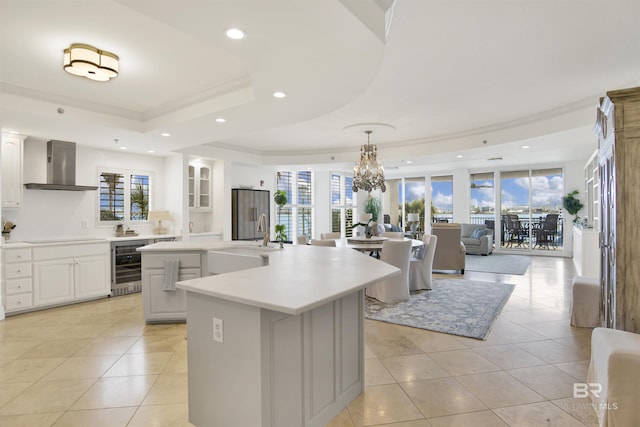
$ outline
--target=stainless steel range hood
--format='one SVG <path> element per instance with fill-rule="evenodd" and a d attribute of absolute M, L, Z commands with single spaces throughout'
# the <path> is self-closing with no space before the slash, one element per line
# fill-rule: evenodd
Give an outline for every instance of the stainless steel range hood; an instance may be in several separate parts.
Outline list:
<path fill-rule="evenodd" d="M 80 186 L 75 184 L 76 164 L 76 144 L 72 142 L 51 140 L 47 142 L 47 183 L 28 183 L 24 185 L 27 189 L 50 190 L 83 191 L 96 190 L 98 186 Z"/>

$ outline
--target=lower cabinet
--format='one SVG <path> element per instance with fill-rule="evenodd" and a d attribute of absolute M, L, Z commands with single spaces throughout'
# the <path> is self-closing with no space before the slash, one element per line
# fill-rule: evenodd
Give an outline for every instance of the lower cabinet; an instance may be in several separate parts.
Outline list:
<path fill-rule="evenodd" d="M 73 260 L 57 260 L 53 261 L 34 262 L 34 307 L 68 302 L 74 300 L 74 269 Z"/>
<path fill-rule="evenodd" d="M 202 277 L 202 253 L 162 254 L 151 254 L 143 252 L 142 261 L 143 270 L 142 275 L 142 293 L 144 316 L 146 323 L 186 321 L 186 295 L 184 290 L 167 291 L 163 290 L 165 271 L 164 264 L 165 260 L 179 260 L 178 281 L 188 280 Z"/>

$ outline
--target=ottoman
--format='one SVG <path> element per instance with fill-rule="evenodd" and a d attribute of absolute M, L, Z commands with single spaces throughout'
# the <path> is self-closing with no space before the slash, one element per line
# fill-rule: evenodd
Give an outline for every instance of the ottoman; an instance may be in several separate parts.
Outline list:
<path fill-rule="evenodd" d="M 571 324 L 577 327 L 595 327 L 599 325 L 600 292 L 601 294 L 599 279 L 580 276 L 574 276 L 572 284 Z"/>

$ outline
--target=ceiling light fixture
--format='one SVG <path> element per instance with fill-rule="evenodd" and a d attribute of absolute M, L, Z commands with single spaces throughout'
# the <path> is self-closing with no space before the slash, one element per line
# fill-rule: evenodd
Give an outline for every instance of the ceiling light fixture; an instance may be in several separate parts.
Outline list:
<path fill-rule="evenodd" d="M 118 147 L 123 150 L 127 150 L 127 147 L 121 146 L 122 147 Z"/>
<path fill-rule="evenodd" d="M 245 32 L 237 28 L 230 28 L 225 33 L 228 38 L 235 40 L 239 40 L 244 39 L 246 35 Z"/>
<path fill-rule="evenodd" d="M 225 123 L 226 121 L 227 120 L 221 117 L 219 117 L 214 120 L 218 123 Z"/>
<path fill-rule="evenodd" d="M 529 149 L 530 147 L 530 145 L 524 145 L 523 144 L 522 149 Z"/>
<path fill-rule="evenodd" d="M 170 135 L 170 133 L 164 132 L 165 133 L 161 133 L 161 136 L 165 137 L 169 137 Z"/>
<path fill-rule="evenodd" d="M 64 50 L 64 70 L 71 74 L 87 78 L 96 81 L 107 81 L 118 76 L 119 70 L 119 57 L 113 53 L 101 50 L 86 44 L 74 43 L 68 48 Z"/>
<path fill-rule="evenodd" d="M 287 95 L 283 92 L 279 91 L 275 92 L 274 91 L 273 96 L 276 98 L 285 98 L 286 96 Z"/>
<path fill-rule="evenodd" d="M 460 154 L 455 156 L 457 157 L 455 158 L 463 158 L 464 156 Z"/>
<path fill-rule="evenodd" d="M 380 161 L 377 160 L 377 146 L 370 143 L 370 138 L 371 130 L 366 130 L 367 138 L 367 144 L 361 146 L 359 162 L 354 167 L 354 175 L 352 183 L 352 189 L 355 193 L 360 189 L 370 192 L 379 187 L 383 193 L 386 191 L 386 187 L 384 175 L 384 169 Z"/>

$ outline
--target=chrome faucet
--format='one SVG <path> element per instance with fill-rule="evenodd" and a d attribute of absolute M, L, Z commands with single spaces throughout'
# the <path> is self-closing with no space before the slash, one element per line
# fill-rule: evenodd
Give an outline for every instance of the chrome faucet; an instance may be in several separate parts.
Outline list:
<path fill-rule="evenodd" d="M 262 246 L 267 247 L 270 240 L 270 236 L 265 213 L 261 213 L 258 219 L 258 224 L 257 231 L 263 233 L 263 242 Z"/>

